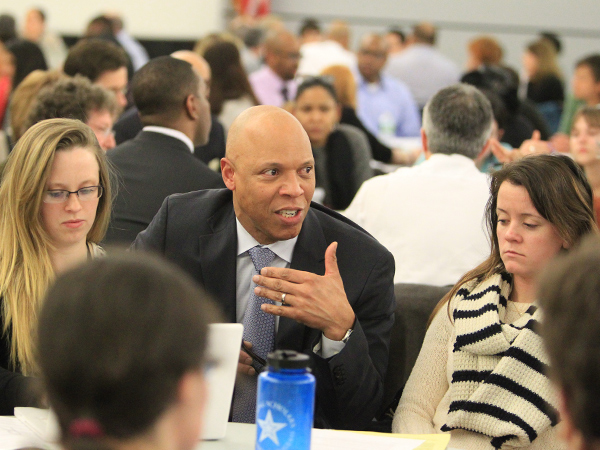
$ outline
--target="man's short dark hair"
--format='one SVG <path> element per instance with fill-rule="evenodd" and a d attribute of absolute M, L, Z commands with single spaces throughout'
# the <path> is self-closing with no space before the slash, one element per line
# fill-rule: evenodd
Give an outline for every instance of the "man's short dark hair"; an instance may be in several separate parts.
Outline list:
<path fill-rule="evenodd" d="M 583 66 L 589 67 L 593 74 L 594 78 L 596 82 L 600 82 L 600 54 L 591 54 L 576 62 L 576 68 Z"/>
<path fill-rule="evenodd" d="M 119 108 L 112 92 L 92 83 L 86 78 L 79 75 L 62 79 L 52 85 L 42 89 L 37 96 L 28 118 L 28 127 L 40 121 L 53 118 L 69 118 L 87 122 L 89 113 L 94 110 L 107 111 L 114 116 Z"/>
<path fill-rule="evenodd" d="M 5 43 L 5 44 L 17 37 L 16 28 L 16 22 L 13 16 L 8 14 L 0 14 L 0 42 Z"/>
<path fill-rule="evenodd" d="M 98 37 L 111 40 L 112 37 L 114 40 L 114 24 L 112 20 L 108 17 L 104 15 L 100 15 L 95 17 L 88 23 L 85 35 L 88 37 Z"/>
<path fill-rule="evenodd" d="M 63 70 L 66 75 L 73 76 L 78 74 L 84 76 L 94 82 L 104 73 L 108 71 L 114 71 L 123 67 L 128 68 L 128 56 L 122 48 L 115 44 L 106 40 L 100 39 L 82 39 L 70 49 Z"/>
<path fill-rule="evenodd" d="M 600 442 L 600 354 L 600 241 L 597 235 L 586 238 L 578 247 L 559 259 L 551 262 L 540 280 L 538 297 L 544 312 L 544 317 L 541 330 L 550 359 L 550 370 L 552 378 L 558 383 L 565 396 L 567 410 L 575 428 L 581 432 L 588 448 L 599 448 Z"/>
<path fill-rule="evenodd" d="M 433 25 L 429 23 L 424 22 L 414 26 L 412 34 L 415 42 L 428 44 L 430 45 L 434 45 L 436 41 L 436 37 L 437 31 Z"/>
<path fill-rule="evenodd" d="M 406 36 L 404 32 L 400 29 L 396 27 L 391 27 L 387 32 L 387 33 L 396 35 L 400 40 L 403 44 L 406 40 Z"/>
<path fill-rule="evenodd" d="M 551 43 L 555 50 L 557 54 L 560 54 L 562 50 L 562 44 L 559 37 L 556 33 L 547 31 L 545 31 L 540 33 L 540 38 L 545 39 Z"/>
<path fill-rule="evenodd" d="M 485 143 L 490 136 L 493 120 L 493 114 L 490 102 L 476 87 L 461 83 L 440 90 L 426 105 L 423 114 L 423 128 L 427 137 L 428 148 L 431 153 L 460 154 L 473 159 L 481 152 Z"/>
<path fill-rule="evenodd" d="M 317 19 L 311 18 L 308 18 L 304 19 L 299 29 L 299 35 L 301 36 L 306 32 L 310 31 L 314 31 L 319 33 L 321 32 L 321 28 L 319 23 Z"/>
<path fill-rule="evenodd" d="M 183 109 L 187 96 L 191 94 L 198 95 L 200 79 L 189 63 L 169 56 L 162 56 L 153 59 L 136 72 L 132 80 L 132 90 L 134 102 L 138 109 L 143 123 L 147 123 L 144 116 L 159 116 L 173 118 L 180 114 Z"/>

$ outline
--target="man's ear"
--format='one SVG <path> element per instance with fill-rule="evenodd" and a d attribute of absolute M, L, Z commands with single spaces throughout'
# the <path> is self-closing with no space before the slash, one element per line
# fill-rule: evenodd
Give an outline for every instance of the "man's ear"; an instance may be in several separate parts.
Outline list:
<path fill-rule="evenodd" d="M 420 131 L 421 135 L 421 139 L 424 153 L 426 159 L 428 159 L 431 155 L 431 153 L 428 148 L 428 143 L 427 136 L 424 129 L 422 127 Z"/>
<path fill-rule="evenodd" d="M 482 157 L 489 149 L 491 144 L 491 138 L 487 140 L 479 153 L 475 159 Z"/>
<path fill-rule="evenodd" d="M 193 94 L 190 94 L 186 97 L 185 102 L 185 108 L 186 114 L 191 120 L 195 120 L 198 118 L 198 114 L 196 98 Z"/>
<path fill-rule="evenodd" d="M 233 191 L 235 190 L 235 169 L 231 161 L 225 157 L 220 159 L 221 174 L 224 182 L 227 188 Z"/>

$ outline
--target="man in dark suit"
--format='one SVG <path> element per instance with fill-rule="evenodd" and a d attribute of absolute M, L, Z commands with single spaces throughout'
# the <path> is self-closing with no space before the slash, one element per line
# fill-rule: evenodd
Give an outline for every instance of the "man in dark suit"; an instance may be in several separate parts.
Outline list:
<path fill-rule="evenodd" d="M 314 161 L 308 136 L 298 121 L 284 110 L 271 106 L 258 106 L 249 109 L 238 117 L 229 131 L 226 157 L 221 160 L 222 175 L 228 190 L 212 190 L 168 197 L 150 226 L 136 238 L 132 248 L 158 251 L 184 268 L 218 299 L 228 320 L 244 323 L 244 339 L 249 351 L 241 351 L 233 410 L 233 421 L 244 421 L 235 417 L 238 398 L 256 377 L 260 357 L 270 333 L 265 333 L 264 340 L 255 340 L 247 334 L 255 327 L 249 320 L 263 323 L 264 318 L 275 317 L 273 348 L 297 350 L 310 355 L 317 384 L 315 426 L 345 429 L 364 429 L 380 407 L 387 363 L 390 331 L 393 323 L 394 303 L 393 284 L 394 262 L 390 253 L 359 227 L 335 212 L 311 202 L 315 187 Z M 272 259 L 262 271 L 257 267 L 254 254 L 269 248 Z M 269 411 L 276 422 L 288 420 L 275 410 Z M 257 417 L 263 420 L 267 413 L 266 407 L 258 405 Z M 252 301 L 262 301 L 256 309 Z"/>
<path fill-rule="evenodd" d="M 206 85 L 189 63 L 167 56 L 152 60 L 136 73 L 132 81 L 133 94 L 144 128 L 135 138 L 118 146 L 106 154 L 117 170 L 119 185 L 118 194 L 114 205 L 112 218 L 105 242 L 130 244 L 139 232 L 146 228 L 168 195 L 198 190 L 224 187 L 220 176 L 211 170 L 201 161 L 193 156 L 194 146 L 206 144 L 211 124 L 209 104 L 206 98 Z"/>
<path fill-rule="evenodd" d="M 215 159 L 218 167 L 218 162 L 225 154 L 225 135 L 223 126 L 218 121 L 217 116 L 211 114 L 211 127 L 208 142 L 204 145 L 197 146 L 194 150 L 194 156 L 207 164 Z M 117 145 L 134 138 L 143 127 L 137 108 L 134 106 L 121 115 L 119 119 L 114 125 L 113 129 L 115 134 L 114 137 Z M 203 80 L 207 86 L 207 91 L 206 96 L 209 97 L 209 90 L 211 78 L 211 72 L 210 67 L 204 58 L 194 52 L 187 50 L 180 50 L 171 54 L 172 57 L 185 61 L 191 64 Z"/>

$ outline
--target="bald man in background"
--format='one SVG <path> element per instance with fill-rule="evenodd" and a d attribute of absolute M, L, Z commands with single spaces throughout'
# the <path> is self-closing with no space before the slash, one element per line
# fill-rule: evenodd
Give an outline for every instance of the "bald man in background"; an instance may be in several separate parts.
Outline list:
<path fill-rule="evenodd" d="M 297 84 L 295 78 L 300 58 L 299 47 L 299 40 L 287 30 L 271 32 L 264 41 L 264 53 L 265 65 L 260 69 L 250 75 L 249 80 L 255 95 L 260 103 L 264 105 L 282 106 L 287 102 L 295 99 Z"/>
<path fill-rule="evenodd" d="M 196 146 L 193 155 L 213 169 L 218 168 L 218 162 L 225 154 L 225 135 L 223 126 L 218 120 L 217 116 L 210 114 L 212 119 L 208 142 L 204 145 Z M 134 106 L 124 113 L 116 123 L 113 128 L 115 135 L 116 146 L 135 137 L 142 129 L 142 123 L 140 119 L 138 109 Z M 211 72 L 210 67 L 204 58 L 194 52 L 187 50 L 180 50 L 171 54 L 172 57 L 178 59 L 188 62 L 193 67 L 203 80 L 207 88 L 207 96 L 208 98 L 210 88 Z"/>
<path fill-rule="evenodd" d="M 244 401 L 256 399 L 256 376 L 262 366 L 255 354 L 264 359 L 272 349 L 293 349 L 310 355 L 313 373 L 317 379 L 315 427 L 363 430 L 380 410 L 395 303 L 393 289 L 394 262 L 390 253 L 362 229 L 333 211 L 311 202 L 315 187 L 314 161 L 308 136 L 297 119 L 282 109 L 270 106 L 257 106 L 244 111 L 234 122 L 228 134 L 227 153 L 220 163 L 226 189 L 169 196 L 148 228 L 138 236 L 132 247 L 159 252 L 178 264 L 206 288 L 219 302 L 228 321 L 244 323 L 244 339 L 253 352 L 241 351 L 233 407 L 233 421 L 254 422 L 254 406 Z M 270 253 L 270 260 L 261 271 L 255 261 L 256 253 Z M 287 419 L 273 409 L 273 418 L 277 423 Z M 268 411 L 259 407 L 258 417 L 263 420 Z M 255 335 L 257 326 L 266 334 Z"/>

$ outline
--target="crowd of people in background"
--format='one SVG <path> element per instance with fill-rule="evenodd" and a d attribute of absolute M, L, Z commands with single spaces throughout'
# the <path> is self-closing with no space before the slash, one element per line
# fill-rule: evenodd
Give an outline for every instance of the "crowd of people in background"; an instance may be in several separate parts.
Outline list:
<path fill-rule="evenodd" d="M 112 12 L 92 18 L 71 48 L 49 27 L 45 10 L 30 9 L 19 26 L 11 15 L 0 14 L 0 414 L 12 414 L 14 406 L 44 406 L 48 400 L 56 408 L 65 446 L 71 445 L 70 429 L 87 413 L 107 436 L 125 440 L 153 430 L 176 433 L 160 424 L 186 417 L 177 450 L 190 450 L 202 418 L 205 324 L 217 318 L 245 323 L 244 339 L 252 347 L 260 314 L 269 316 L 270 337 L 311 355 L 317 380 L 316 427 L 366 430 L 385 406 L 383 392 L 394 312 L 394 284 L 409 283 L 449 288 L 433 311 L 421 353 L 386 425 L 392 433 L 451 433 L 450 446 L 467 450 L 487 448 L 564 449 L 557 433 L 562 418 L 570 448 L 596 448 L 600 438 L 598 404 L 590 405 L 585 395 L 598 393 L 598 348 L 575 338 L 578 319 L 598 318 L 598 238 L 589 238 L 589 249 L 578 248 L 587 235 L 597 235 L 600 221 L 600 50 L 579 57 L 570 80 L 559 70 L 560 38 L 545 32 L 523 46 L 522 68 L 506 65 L 502 43 L 492 35 L 475 36 L 465 48 L 466 64 L 462 69 L 437 48 L 438 31 L 432 23 L 416 23 L 408 33 L 398 27 L 353 39 L 349 23 L 337 20 L 324 26 L 315 18 L 306 19 L 298 30 L 288 30 L 277 17 L 235 17 L 226 31 L 210 33 L 168 55 L 152 55 L 126 30 L 123 19 Z M 98 366 L 116 364 L 93 327 L 117 333 L 124 322 L 141 335 L 123 335 L 118 375 L 140 385 L 131 391 L 113 388 L 110 408 L 85 403 L 108 383 Z M 163 345 L 190 344 L 178 353 L 162 346 L 157 355 L 140 357 L 149 373 L 165 364 L 178 364 L 167 380 L 154 377 L 139 384 L 132 354 L 163 335 L 148 334 L 148 327 L 178 329 Z M 233 420 L 246 421 L 256 408 L 239 393 L 256 388 L 256 370 L 249 353 L 241 350 Z M 110 246 L 153 251 L 178 264 L 178 269 L 153 260 L 142 264 L 131 255 L 111 259 Z M 107 310 L 59 333 L 60 325 L 88 311 L 83 298 L 99 306 L 108 296 Z M 587 356 L 565 357 L 557 348 L 568 338 Z M 135 411 L 151 411 L 141 419 L 128 417 L 123 398 L 140 402 Z M 585 317 L 569 313 L 567 304 L 581 293 L 587 299 L 572 303 L 592 311 Z M 131 321 L 137 307 L 149 307 L 154 315 Z M 266 251 L 269 263 L 258 267 L 254 249 Z M 587 323 L 586 333 L 597 337 L 600 325 Z M 548 324 L 539 332 L 543 309 L 548 308 Z M 207 289 L 199 292 L 182 270 Z M 253 312 L 247 298 L 263 298 Z M 587 273 L 570 280 L 568 269 Z M 149 285 L 147 298 L 134 289 Z M 223 308 L 217 313 L 208 296 Z M 157 404 L 147 398 L 159 391 Z M 78 364 L 89 368 L 73 375 Z M 53 338 L 66 347 L 48 345 Z M 48 392 L 41 394 L 40 377 Z"/>

